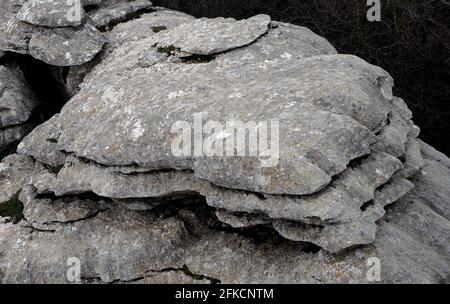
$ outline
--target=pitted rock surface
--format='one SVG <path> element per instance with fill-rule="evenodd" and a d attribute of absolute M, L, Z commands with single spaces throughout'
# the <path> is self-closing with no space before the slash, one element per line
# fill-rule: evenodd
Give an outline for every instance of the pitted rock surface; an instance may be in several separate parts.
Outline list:
<path fill-rule="evenodd" d="M 71 12 L 77 8 L 55 0 L 28 0 L 17 12 L 9 6 L 7 2 L 0 4 L 0 50 L 14 52 L 22 54 L 28 54 L 51 65 L 60 66 L 71 66 L 83 64 L 91 60 L 102 48 L 105 42 L 105 38 L 92 24 L 88 18 L 83 18 L 83 8 L 79 8 L 80 14 Z"/>
<path fill-rule="evenodd" d="M 450 277 L 449 158 L 417 139 L 419 131 L 405 102 L 392 94 L 393 80 L 387 72 L 354 56 L 339 54 L 325 39 L 302 27 L 270 20 L 269 16 L 261 15 L 242 20 L 228 18 L 198 19 L 185 14 L 151 6 L 149 1 L 87 0 L 81 2 L 89 16 L 70 27 L 42 27 L 42 6 L 27 10 L 28 1 L 9 0 L 1 4 L 0 50 L 29 54 L 51 65 L 68 66 L 64 84 L 72 97 L 58 114 L 36 128 L 22 140 L 15 153 L 0 162 L 0 207 L 16 197 L 23 207 L 22 220 L 16 224 L 0 218 L 0 281 L 6 283 L 66 283 L 67 259 L 76 256 L 82 263 L 83 283 L 270 283 L 367 282 L 367 259 L 374 256 L 380 259 L 383 271 L 382 283 L 446 283 Z M 181 120 L 191 128 L 212 120 L 224 126 L 231 121 L 256 122 L 236 127 L 238 131 L 268 132 L 268 138 L 279 142 L 279 152 L 273 166 L 267 166 L 267 157 L 213 154 L 173 153 L 173 143 L 181 143 L 183 132 L 175 127 Z M 1 114 L 3 142 L 8 143 L 27 124 L 32 106 L 25 82 L 13 82 L 3 92 Z M 215 140 L 237 136 L 226 128 L 199 134 L 202 143 L 212 135 Z M 190 153 L 198 149 L 198 142 L 189 142 Z M 58 21 L 58 10 L 44 22 Z M 263 122 L 270 122 L 266 131 Z M 279 135 L 270 132 L 278 128 Z"/>
<path fill-rule="evenodd" d="M 17 65 L 12 64 L 10 65 L 0 65 L 0 156 L 14 145 L 18 143 L 26 134 L 32 130 L 31 116 L 38 102 L 37 98 L 27 82 L 21 70 Z"/>
<path fill-rule="evenodd" d="M 17 18 L 22 21 L 35 25 L 49 27 L 58 27 L 77 26 L 81 25 L 84 15 L 84 10 L 80 1 L 43 0 L 27 0 L 22 6 L 17 15 Z"/>

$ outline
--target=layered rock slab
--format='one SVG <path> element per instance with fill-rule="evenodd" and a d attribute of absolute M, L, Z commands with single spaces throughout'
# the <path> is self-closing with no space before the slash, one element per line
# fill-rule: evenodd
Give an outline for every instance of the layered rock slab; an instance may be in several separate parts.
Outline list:
<path fill-rule="evenodd" d="M 367 259 L 377 257 L 381 262 L 381 281 L 387 283 L 443 283 L 447 281 L 449 273 L 448 247 L 449 223 L 419 200 L 411 197 L 405 197 L 388 211 L 387 218 L 380 223 L 380 233 L 372 245 L 348 251 L 338 255 L 330 255 L 325 252 L 312 253 L 305 251 L 302 243 L 275 240 L 266 234 L 264 243 L 240 234 L 212 229 L 201 220 L 201 215 L 193 217 L 197 219 L 196 225 L 190 225 L 190 232 L 184 228 L 188 223 L 173 217 L 157 220 L 150 215 L 144 215 L 110 204 L 108 210 L 100 212 L 96 216 L 70 223 L 53 223 L 52 229 L 45 230 L 45 224 L 38 229 L 25 222 L 20 225 L 0 224 L 0 241 L 2 282 L 54 283 L 66 281 L 66 264 L 68 257 L 78 256 L 83 264 L 82 277 L 84 282 L 128 282 L 158 276 L 157 283 L 174 282 L 158 274 L 167 271 L 181 272 L 184 266 L 193 274 L 209 277 L 224 283 L 276 283 L 367 282 Z M 38 256 L 28 252 L 40 252 L 44 254 Z M 39 223 L 39 217 L 34 217 L 34 224 Z M 417 225 L 417 216 L 421 217 L 421 224 Z M 179 278 L 175 282 L 180 284 L 185 279 Z"/>
<path fill-rule="evenodd" d="M 43 0 L 35 1 L 31 0 L 23 5 L 19 13 L 14 12 L 8 5 L 8 3 L 3 3 L 0 7 L 0 50 L 14 52 L 22 54 L 28 54 L 51 65 L 62 66 L 68 66 L 79 65 L 89 61 L 102 49 L 105 40 L 101 33 L 97 30 L 87 18 L 80 18 L 72 24 L 67 20 L 76 20 L 69 16 L 74 7 L 66 7 L 65 3 L 51 0 Z M 48 5 L 51 7 L 57 2 L 56 10 L 50 9 L 53 15 L 49 17 L 44 13 L 49 10 Z M 41 5 L 33 5 L 37 3 Z M 19 18 L 26 21 L 21 21 Z"/>
<path fill-rule="evenodd" d="M 148 10 L 152 7 L 152 3 L 147 0 L 121 1 L 116 1 L 104 1 L 100 4 L 98 8 L 91 10 L 88 14 L 92 21 L 95 26 L 103 30 L 110 28 L 117 24 L 130 18 L 135 14 Z"/>
<path fill-rule="evenodd" d="M 49 27 L 58 27 L 77 26 L 81 25 L 84 15 L 84 10 L 80 1 L 78 0 L 72 1 L 50 0 L 27 0 L 21 7 L 17 15 L 17 18 L 22 21 L 35 25 Z"/>
<path fill-rule="evenodd" d="M 110 35 L 123 39 L 123 44 L 114 45 L 102 55 L 103 59 L 87 76 L 79 93 L 65 106 L 60 114 L 41 126 L 21 143 L 18 150 L 54 168 L 33 177 L 31 183 L 40 195 L 53 194 L 60 196 L 93 192 L 100 196 L 115 199 L 154 199 L 171 201 L 170 197 L 203 195 L 210 206 L 216 208 L 224 221 L 232 222 L 237 226 L 271 225 L 287 238 L 315 243 L 331 252 L 374 241 L 376 222 L 384 213 L 372 210 L 381 208 L 403 196 L 412 186 L 405 178 L 419 168 L 413 148 L 403 162 L 396 158 L 407 154 L 407 145 L 414 146 L 417 133 L 407 108 L 401 100 L 391 95 L 392 80 L 386 72 L 353 56 L 340 55 L 323 39 L 304 28 L 270 21 L 266 15 L 239 21 L 224 18 L 193 20 L 166 12 L 155 12 L 130 22 L 134 29 L 174 18 L 178 23 L 141 36 L 137 41 L 120 34 L 131 25 L 124 24 Z M 213 120 L 225 125 L 227 121 L 263 121 L 278 120 L 280 124 L 280 147 L 279 162 L 273 167 L 265 168 L 258 157 L 218 156 L 175 156 L 171 146 L 178 136 L 170 131 L 177 121 L 190 121 L 198 114 L 202 114 L 202 121 Z M 190 30 L 197 41 L 196 48 L 190 47 L 185 38 Z M 218 30 L 201 34 L 195 31 L 199 24 Z M 251 34 L 243 40 L 241 36 L 233 34 L 234 28 L 241 28 Z M 374 206 L 366 213 L 361 209 L 371 202 Z M 322 227 L 321 234 L 311 234 L 318 226 Z M 279 79 L 274 87 L 272 79 Z M 188 143 L 193 151 L 195 143 Z M 230 213 L 239 213 L 231 219 Z"/>
<path fill-rule="evenodd" d="M 339 55 L 329 43 L 304 28 L 271 21 L 264 15 L 240 21 L 222 18 L 197 20 L 167 12 L 156 12 L 124 24 L 107 34 L 114 38 L 110 48 L 101 55 L 97 66 L 88 68 L 80 91 L 64 108 L 61 114 L 39 127 L 21 143 L 18 152 L 35 159 L 35 172 L 26 179 L 15 182 L 22 190 L 20 199 L 24 205 L 24 221 L 18 226 L 4 224 L 0 228 L 7 237 L 0 241 L 0 248 L 6 251 L 14 245 L 8 239 L 19 239 L 23 247 L 17 257 L 22 258 L 31 246 L 41 252 L 58 238 L 81 244 L 76 252 L 88 266 L 83 275 L 84 282 L 121 282 L 186 280 L 200 277 L 212 282 L 365 282 L 365 261 L 372 256 L 380 257 L 388 268 L 384 282 L 442 282 L 448 278 L 448 221 L 436 214 L 446 204 L 439 201 L 437 205 L 407 193 L 413 185 L 406 178 L 414 177 L 429 160 L 423 160 L 417 129 L 404 102 L 392 96 L 392 80 L 386 72 L 353 56 Z M 170 145 L 174 138 L 168 131 L 175 121 L 190 121 L 199 112 L 205 120 L 215 120 L 223 124 L 228 120 L 257 121 L 279 120 L 282 147 L 278 167 L 266 169 L 257 158 L 221 157 L 173 157 Z M 14 257 L 7 255 L 2 281 L 46 282 L 64 280 L 62 267 L 31 257 L 23 259 L 38 273 L 47 267 L 49 275 L 33 276 L 10 264 Z M 58 241 L 49 247 L 56 251 L 55 260 L 63 260 L 71 245 Z M 261 234 L 265 245 L 255 244 L 245 236 L 249 229 L 253 235 Z M 424 186 L 423 193 L 443 193 L 441 187 Z M 407 247 L 408 252 L 399 265 L 394 254 Z M 149 25 L 156 27 L 149 33 L 127 35 Z M 209 208 L 191 202 L 199 195 L 204 196 Z M 198 24 L 213 30 L 204 35 L 195 31 Z M 145 236 L 126 233 L 136 225 Z M 384 207 L 398 200 L 385 219 Z M 416 216 L 423 216 L 421 225 L 412 227 Z M 191 32 L 197 43 L 193 45 L 185 36 Z M 248 34 L 241 37 L 232 31 L 237 28 Z M 164 244 L 158 241 L 153 231 L 163 236 Z M 447 174 L 438 165 L 443 182 Z M 34 234 L 32 239 L 22 239 L 28 233 Z M 150 255 L 144 248 L 155 248 Z M 372 243 L 356 250 L 352 247 Z M 380 230 L 376 239 L 377 223 Z"/>

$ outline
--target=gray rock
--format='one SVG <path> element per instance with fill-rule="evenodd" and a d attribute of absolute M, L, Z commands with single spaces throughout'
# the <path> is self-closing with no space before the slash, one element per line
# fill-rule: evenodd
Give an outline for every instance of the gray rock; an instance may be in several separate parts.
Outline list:
<path fill-rule="evenodd" d="M 70 257 L 79 258 L 83 264 L 82 279 L 98 278 L 105 282 L 112 282 L 117 280 L 128 281 L 145 276 L 147 271 L 164 269 L 177 266 L 181 252 L 176 252 L 176 248 L 182 248 L 184 243 L 188 241 L 187 232 L 182 223 L 174 218 L 161 221 L 155 221 L 119 206 L 98 213 L 94 216 L 65 223 L 61 228 L 57 228 L 53 225 L 48 229 L 34 227 L 31 223 L 24 221 L 22 226 L 3 224 L 0 229 L 0 243 L 2 278 L 2 282 L 57 282 L 62 283 L 66 282 L 67 263 Z M 55 213 L 64 213 L 59 208 L 64 202 L 48 205 L 56 208 Z M 19 244 L 14 250 L 10 250 L 14 237 L 14 243 Z M 15 264 L 15 259 L 22 259 L 21 263 Z M 68 204 L 80 204 L 76 200 Z M 30 251 L 37 254 L 30 255 Z M 79 205 L 73 208 L 80 209 Z"/>
<path fill-rule="evenodd" d="M 401 163 L 391 156 L 380 152 L 371 154 L 360 166 L 348 170 L 337 178 L 330 187 L 320 193 L 298 197 L 284 197 L 276 195 L 267 195 L 262 198 L 258 195 L 214 186 L 207 182 L 196 179 L 192 173 L 171 171 L 155 172 L 145 172 L 129 174 L 120 172 L 121 168 L 100 166 L 95 164 L 87 164 L 73 156 L 66 158 L 66 164 L 56 175 L 49 172 L 34 177 L 33 182 L 39 193 L 53 193 L 59 196 L 78 193 L 93 192 L 102 197 L 121 198 L 153 198 L 164 197 L 179 193 L 200 193 L 206 196 L 208 204 L 216 208 L 225 209 L 236 212 L 262 212 L 272 218 L 287 219 L 319 224 L 323 222 L 338 222 L 352 219 L 352 215 L 366 202 L 372 199 L 375 189 L 388 182 L 391 176 L 401 168 Z"/>
<path fill-rule="evenodd" d="M 425 162 L 422 156 L 420 145 L 419 141 L 414 138 L 409 137 L 405 145 L 405 150 L 404 159 L 405 157 L 403 173 L 406 177 L 410 178 L 421 170 L 425 164 Z"/>
<path fill-rule="evenodd" d="M 336 179 L 330 187 L 320 193 L 296 198 L 269 196 L 262 198 L 257 195 L 214 186 L 195 178 L 193 174 L 172 171 L 159 173 L 147 172 L 128 174 L 120 172 L 118 168 L 85 163 L 72 156 L 66 159 L 66 165 L 56 173 L 49 171 L 36 175 L 30 182 L 40 194 L 53 193 L 59 196 L 92 192 L 100 196 L 120 199 L 143 198 L 163 198 L 183 194 L 187 195 L 199 193 L 205 196 L 207 204 L 213 207 L 234 212 L 258 213 L 265 215 L 265 218 L 254 220 L 255 216 L 245 216 L 239 221 L 221 213 L 218 218 L 234 227 L 243 227 L 249 222 L 249 226 L 266 223 L 270 219 L 298 221 L 304 223 L 292 226 L 301 233 L 306 233 L 318 225 L 329 225 L 321 233 L 320 242 L 311 236 L 307 240 L 333 252 L 358 244 L 366 244 L 372 242 L 375 235 L 375 221 L 382 217 L 371 218 L 361 211 L 362 206 L 378 195 L 376 189 L 382 186 L 390 190 L 389 195 L 395 198 L 382 205 L 383 206 L 394 201 L 411 189 L 409 182 L 401 179 L 398 187 L 385 186 L 395 172 L 401 169 L 400 160 L 381 152 L 373 152 L 368 158 L 363 160 L 360 165 L 348 169 Z M 369 235 L 364 239 L 360 239 L 360 235 Z M 341 233 L 346 228 L 351 232 Z M 131 209 L 143 209 L 138 206 Z M 324 242 L 332 242 L 331 246 Z M 281 235 L 288 236 L 287 232 Z"/>
<path fill-rule="evenodd" d="M 378 140 L 374 147 L 397 157 L 401 156 L 405 154 L 405 145 L 407 141 L 412 125 L 409 120 L 405 120 L 403 116 L 397 111 L 392 111 L 389 115 L 388 119 L 388 123 L 380 132 L 378 136 Z"/>
<path fill-rule="evenodd" d="M 28 180 L 34 172 L 35 165 L 31 157 L 17 154 L 13 154 L 4 158 L 0 164 L 0 204 L 8 201 L 13 198 L 16 194 L 22 190 Z"/>
<path fill-rule="evenodd" d="M 23 220 L 16 225 L 0 219 L 0 281 L 5 282 L 66 282 L 67 258 L 76 257 L 82 264 L 82 283 L 218 283 L 268 283 L 367 282 L 368 259 L 375 257 L 381 261 L 381 282 L 446 282 L 450 276 L 448 201 L 449 159 L 417 139 L 419 132 L 404 101 L 392 95 L 393 79 L 384 71 L 351 55 L 339 55 L 328 42 L 305 28 L 272 21 L 263 15 L 240 21 L 222 18 L 198 20 L 184 14 L 159 9 L 134 20 L 115 25 L 124 18 L 113 8 L 133 6 L 130 1 L 106 0 L 89 10 L 104 24 L 114 29 L 104 34 L 109 41 L 101 52 L 91 52 L 95 59 L 83 57 L 70 69 L 67 86 L 79 90 L 57 115 L 36 129 L 21 142 L 16 153 L 0 165 L 0 180 L 7 186 L 5 200 L 22 188 L 19 198 L 23 205 Z M 181 138 L 170 131 L 176 121 L 193 122 L 194 114 L 203 114 L 203 121 L 212 120 L 224 125 L 231 120 L 262 122 L 279 121 L 279 163 L 273 167 L 263 166 L 263 158 L 234 156 L 173 155 L 172 142 Z M 59 40 L 50 35 L 70 36 L 83 27 L 63 31 L 69 28 L 49 29 L 42 45 Z M 9 40 L 14 47 L 27 40 L 42 32 L 43 28 L 35 27 Z M 40 47 L 39 56 L 66 65 L 50 47 Z M 83 34 L 74 40 L 84 41 Z"/>
<path fill-rule="evenodd" d="M 425 160 L 425 164 L 418 174 L 416 174 L 412 180 L 416 186 L 411 193 L 419 198 L 437 213 L 448 220 L 450 216 L 449 198 L 450 194 L 450 163 L 448 158 L 444 155 L 425 143 L 420 142 L 420 147 Z"/>
<path fill-rule="evenodd" d="M 98 79 L 91 75 L 86 84 L 86 90 L 80 92 L 66 105 L 61 114 L 63 134 L 58 143 L 58 148 L 106 165 L 124 165 L 135 164 L 152 169 L 174 168 L 179 169 L 193 168 L 199 177 L 209 179 L 222 186 L 271 193 L 305 194 L 318 191 L 331 181 L 331 176 L 343 171 L 350 160 L 369 153 L 369 147 L 377 139 L 368 129 L 348 116 L 326 111 L 305 101 L 292 106 L 285 105 L 283 93 L 290 91 L 283 87 L 300 86 L 307 89 L 309 81 L 302 82 L 289 77 L 303 73 L 317 73 L 314 77 L 331 78 L 334 68 L 328 76 L 326 72 L 319 73 L 324 62 L 339 66 L 343 69 L 364 63 L 345 56 L 331 56 L 322 58 L 315 55 L 314 61 L 298 62 L 298 67 L 292 62 L 274 70 L 272 74 L 252 71 L 253 65 L 248 67 L 255 77 L 261 77 L 260 86 L 247 86 L 242 78 L 233 88 L 224 88 L 222 84 L 227 74 L 214 63 L 194 65 L 178 64 L 177 75 L 169 72 L 174 68 L 173 64 L 159 65 L 128 72 L 114 78 L 115 85 L 105 85 L 113 75 L 115 66 L 122 70 L 128 65 L 112 65 L 109 70 L 97 66 Z M 170 132 L 172 124 L 178 120 L 192 122 L 194 113 L 204 113 L 205 120 L 216 120 L 225 124 L 227 120 L 258 121 L 282 120 L 280 142 L 289 143 L 280 146 L 280 163 L 278 167 L 264 169 L 258 160 L 253 158 L 199 158 L 195 160 L 172 156 L 171 145 L 176 135 Z M 180 106 L 168 119 L 158 121 L 157 116 L 167 116 L 163 107 L 176 108 Z M 147 87 L 151 78 L 156 93 L 142 94 L 141 86 Z M 271 79 L 284 75 L 277 84 L 277 89 L 270 86 Z M 324 79 L 320 82 L 325 95 L 330 82 Z M 87 121 L 83 117 L 93 107 L 98 108 Z M 237 91 L 246 92 L 246 96 L 229 98 Z M 90 125 L 103 120 L 102 129 Z M 125 61 L 128 56 L 136 58 L 135 52 L 120 57 Z M 161 135 L 156 138 L 145 130 L 152 130 Z M 251 168 L 244 177 L 241 173 L 244 167 Z M 134 85 L 128 90 L 123 90 L 128 82 Z M 159 54 L 155 52 L 152 60 L 159 61 Z M 310 84 L 315 96 L 317 84 Z M 90 99 L 94 101 L 88 105 L 81 101 Z M 271 98 L 262 98 L 268 94 L 275 95 Z M 234 112 L 230 102 L 236 103 Z M 81 138 L 74 134 L 87 134 Z M 220 100 L 230 100 L 226 105 Z M 103 135 L 103 129 L 111 133 Z M 276 94 L 278 102 L 272 101 Z M 211 177 L 212 172 L 221 173 Z M 375 108 L 376 102 L 372 102 L 371 107 Z M 101 80 L 102 88 L 96 84 Z M 381 112 L 379 122 L 384 119 Z M 305 93 L 304 100 L 310 95 Z M 128 60 L 129 66 L 134 60 Z M 194 102 L 186 104 L 188 99 Z M 349 98 L 344 100 L 353 103 Z M 293 153 L 294 149 L 300 152 Z M 205 78 L 206 73 L 211 74 Z M 128 122 L 123 124 L 118 121 Z"/>
<path fill-rule="evenodd" d="M 222 283 L 343 283 L 368 282 L 369 258 L 378 258 L 381 263 L 381 283 L 431 283 L 446 282 L 450 273 L 448 256 L 450 228 L 448 221 L 435 213 L 418 199 L 407 197 L 388 210 L 387 220 L 381 221 L 378 235 L 373 244 L 332 255 L 322 251 L 313 254 L 302 243 L 279 240 L 267 235 L 264 242 L 258 242 L 247 235 L 209 228 L 206 220 L 198 213 L 199 227 L 190 233 L 181 221 L 175 217 L 160 219 L 130 211 L 110 202 L 108 209 L 88 218 L 53 226 L 53 230 L 37 229 L 25 221 L 19 225 L 0 223 L 0 261 L 3 283 L 19 282 L 46 283 L 66 282 L 67 262 L 70 257 L 79 258 L 82 266 L 82 278 L 85 283 L 115 282 L 120 283 L 134 282 L 183 283 L 188 277 L 197 282 L 192 276 L 213 279 Z M 56 203 L 55 210 L 61 206 Z"/>
<path fill-rule="evenodd" d="M 22 54 L 28 54 L 28 44 L 34 30 L 34 28 L 32 25 L 22 22 L 16 18 L 15 14 L 7 10 L 0 7 L 0 49 L 3 51 L 7 51 L 14 52 Z"/>
<path fill-rule="evenodd" d="M 13 151 L 20 140 L 33 129 L 32 123 L 30 119 L 32 113 L 37 104 L 37 99 L 25 79 L 19 67 L 14 65 L 0 65 L 0 158 L 6 154 Z"/>
<path fill-rule="evenodd" d="M 14 13 L 17 13 L 25 2 L 29 0 L 4 0 L 0 6 L 0 8 L 2 8 Z"/>
<path fill-rule="evenodd" d="M 238 214 L 226 210 L 220 209 L 215 212 L 215 214 L 220 221 L 225 223 L 229 225 L 234 228 L 247 228 L 262 225 L 268 225 L 272 223 L 272 220 L 263 217 L 259 215 L 252 214 L 246 213 L 242 213 Z"/>
<path fill-rule="evenodd" d="M 273 227 L 285 238 L 295 241 L 311 242 L 332 253 L 338 252 L 344 249 L 363 244 L 369 244 L 374 241 L 377 227 L 375 222 L 381 218 L 384 214 L 384 207 L 394 202 L 400 198 L 413 188 L 413 184 L 404 179 L 397 179 L 392 181 L 376 192 L 374 198 L 367 209 L 361 210 L 359 216 L 351 222 L 320 226 L 305 226 L 304 224 L 284 221 L 278 221 L 274 222 Z"/>
<path fill-rule="evenodd" d="M 94 25 L 99 28 L 105 29 L 111 27 L 120 22 L 126 20 L 135 14 L 141 11 L 148 10 L 152 5 L 151 1 L 145 0 L 134 0 L 136 1 L 120 2 L 111 4 L 110 6 L 108 2 L 102 4 L 98 9 L 90 11 L 88 14 L 92 20 Z"/>
<path fill-rule="evenodd" d="M 56 28 L 50 29 L 44 28 L 34 31 L 29 42 L 29 49 L 30 55 L 49 64 L 59 66 L 68 66 L 79 65 L 89 61 L 102 49 L 105 40 L 102 34 L 90 23 L 87 23 L 82 26 L 75 28 Z"/>
<path fill-rule="evenodd" d="M 270 19 L 268 15 L 258 15 L 248 19 L 237 21 L 232 18 L 222 18 L 208 19 L 204 18 L 196 20 L 190 23 L 184 23 L 166 32 L 161 33 L 156 40 L 158 48 L 173 48 L 178 52 L 180 56 L 186 55 L 187 56 L 195 54 L 200 55 L 209 55 L 222 52 L 244 46 L 248 45 L 267 32 Z"/>
<path fill-rule="evenodd" d="M 24 216 L 27 222 L 36 228 L 40 227 L 44 230 L 56 229 L 62 225 L 88 219 L 94 217 L 99 213 L 107 210 L 107 203 L 103 201 L 96 201 L 88 199 L 82 199 L 74 197 L 68 197 L 55 200 L 48 198 L 37 198 L 35 190 L 31 187 L 27 186 L 20 192 L 19 199 L 24 205 Z"/>
<path fill-rule="evenodd" d="M 17 15 L 17 18 L 22 21 L 35 25 L 49 27 L 58 27 L 77 26 L 81 25 L 84 15 L 84 10 L 80 1 L 72 1 L 72 2 L 57 0 L 29 0 L 23 4 Z"/>
<path fill-rule="evenodd" d="M 57 123 L 57 114 L 45 123 L 35 128 L 30 135 L 26 136 L 18 146 L 16 151 L 21 154 L 32 156 L 34 159 L 51 166 L 55 168 L 60 167 L 64 165 L 65 157 L 64 153 L 56 149 L 56 143 L 59 137 L 59 129 Z"/>
<path fill-rule="evenodd" d="M 33 128 L 32 124 L 27 123 L 18 125 L 4 128 L 0 129 L 0 157 L 4 156 L 5 154 L 9 154 L 14 152 L 15 148 L 22 138 L 24 138 Z"/>
<path fill-rule="evenodd" d="M 52 65 L 62 66 L 79 65 L 91 60 L 102 48 L 105 40 L 101 33 L 85 18 L 86 22 L 77 27 L 50 28 L 37 26 L 26 23 L 19 20 L 14 13 L 0 7 L 0 50 L 14 52 L 24 54 L 29 54 L 38 59 Z"/>
<path fill-rule="evenodd" d="M 111 41 L 122 41 L 107 47 L 100 62 L 86 76 L 81 90 L 65 106 L 59 116 L 44 124 L 21 143 L 19 151 L 57 169 L 50 169 L 33 177 L 31 183 L 40 195 L 51 193 L 60 196 L 92 192 L 102 197 L 128 201 L 128 207 L 133 210 L 150 210 L 161 205 L 172 205 L 175 197 L 199 194 L 205 196 L 208 205 L 217 209 L 219 219 L 237 228 L 262 224 L 287 225 L 286 221 L 294 222 L 293 233 L 281 233 L 289 238 L 312 242 L 334 252 L 356 245 L 373 242 L 378 218 L 369 217 L 360 210 L 371 202 L 382 187 L 400 179 L 399 187 L 392 187 L 390 203 L 405 194 L 411 187 L 403 178 L 408 174 L 398 157 L 405 154 L 404 161 L 410 172 L 418 169 L 413 141 L 417 135 L 408 110 L 400 99 L 393 98 L 391 92 L 392 80 L 386 72 L 353 56 L 339 55 L 326 41 L 303 28 L 276 22 L 266 25 L 265 35 L 255 36 L 254 41 L 237 49 L 227 49 L 230 41 L 240 42 L 239 37 L 218 39 L 213 31 L 203 36 L 205 46 L 211 40 L 225 46 L 221 53 L 204 61 L 180 58 L 171 50 L 162 50 L 158 43 L 171 32 L 181 32 L 196 22 L 175 14 L 158 11 L 116 27 L 109 35 Z M 255 121 L 280 120 L 280 158 L 277 166 L 265 168 L 257 157 L 175 157 L 170 149 L 175 136 L 169 131 L 176 121 L 191 121 L 195 113 L 204 113 L 204 120 L 215 120 L 225 124 L 228 120 Z M 250 32 L 257 23 L 219 19 L 205 20 L 208 25 L 228 30 L 246 24 Z M 180 22 L 156 33 L 144 34 L 133 33 L 144 26 L 163 24 L 173 18 Z M 310 231 L 316 226 L 328 227 L 316 238 Z M 39 144 L 50 136 L 52 143 Z M 288 235 L 310 235 L 295 238 Z"/>
<path fill-rule="evenodd" d="M 15 66 L 10 66 L 0 65 L 0 130 L 3 128 L 20 124 L 29 120 L 33 110 L 37 104 L 37 99 L 25 79 L 19 68 Z"/>
<path fill-rule="evenodd" d="M 163 9 L 157 9 L 155 12 L 144 14 L 138 18 L 124 23 L 120 23 L 107 32 L 105 34 L 107 41 L 102 51 L 91 61 L 82 65 L 71 67 L 67 76 L 66 87 L 71 96 L 78 92 L 85 76 L 101 61 L 105 59 L 113 50 L 131 41 L 138 41 L 154 34 L 154 33 L 172 28 L 182 23 L 190 21 L 194 19 L 192 16 L 179 12 Z"/>

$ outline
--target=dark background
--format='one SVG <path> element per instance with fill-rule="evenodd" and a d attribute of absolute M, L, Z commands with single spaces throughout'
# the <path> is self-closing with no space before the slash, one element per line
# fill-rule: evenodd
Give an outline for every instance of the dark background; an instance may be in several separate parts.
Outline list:
<path fill-rule="evenodd" d="M 373 64 L 380 66 L 389 72 L 395 80 L 394 94 L 405 99 L 414 114 L 414 121 L 422 129 L 420 137 L 442 152 L 450 156 L 450 145 L 448 139 L 450 129 L 450 0 L 381 0 L 381 22 L 368 22 L 366 16 L 368 8 L 365 0 L 151 0 L 154 4 L 181 11 L 199 17 L 233 17 L 237 19 L 247 18 L 256 14 L 264 13 L 270 15 L 273 20 L 288 22 L 308 27 L 316 33 L 326 38 L 341 53 L 354 54 Z"/>

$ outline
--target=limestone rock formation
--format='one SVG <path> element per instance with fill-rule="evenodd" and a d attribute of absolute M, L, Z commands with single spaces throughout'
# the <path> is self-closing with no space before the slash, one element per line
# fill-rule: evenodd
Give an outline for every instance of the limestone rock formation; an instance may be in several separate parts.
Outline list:
<path fill-rule="evenodd" d="M 418 139 L 419 132 L 404 101 L 392 95 L 393 80 L 387 72 L 354 56 L 340 54 L 323 38 L 303 27 L 274 21 L 264 14 L 240 21 L 229 18 L 199 19 L 178 12 L 152 7 L 145 1 L 82 1 L 92 7 L 81 24 L 74 27 L 39 28 L 41 6 L 21 7 L 18 18 L 10 7 L 6 12 L 22 28 L 0 33 L 0 50 L 27 53 L 50 64 L 70 67 L 64 82 L 72 97 L 58 114 L 36 128 L 20 142 L 16 153 L 6 157 L 0 165 L 0 204 L 20 204 L 23 208 L 19 223 L 4 219 L 0 226 L 0 281 L 5 282 L 66 282 L 66 259 L 75 256 L 82 261 L 82 281 L 86 283 L 175 283 L 272 283 L 367 282 L 367 258 L 376 257 L 382 262 L 382 282 L 447 282 L 450 276 L 450 224 L 448 220 L 450 160 Z M 226 138 L 234 145 L 242 134 L 263 134 L 271 145 L 259 149 L 259 155 L 239 155 L 239 147 L 231 147 L 232 155 L 221 154 L 219 140 Z M 1 121 L 26 121 L 26 114 L 14 112 Z M 187 142 L 182 153 L 175 153 L 173 148 Z M 189 128 L 188 137 L 181 131 L 180 124 Z M 205 145 L 213 137 L 214 146 Z M 153 10 L 136 18 L 135 14 Z M 60 42 L 62 47 L 48 47 Z"/>
<path fill-rule="evenodd" d="M 81 2 L 75 1 L 70 7 L 64 2 L 53 0 L 30 0 L 24 3 L 17 13 L 11 7 L 11 0 L 0 3 L 0 50 L 30 55 L 49 64 L 57 66 L 68 66 L 79 65 L 89 61 L 102 49 L 105 39 L 88 18 L 83 18 L 82 7 L 72 7 Z M 71 14 L 71 9 L 80 12 Z"/>
<path fill-rule="evenodd" d="M 18 66 L 13 65 L 0 65 L 0 155 L 6 152 L 21 140 L 32 128 L 32 124 L 30 120 L 33 110 L 37 104 L 37 100 L 35 95 L 26 81 L 22 72 Z"/>
<path fill-rule="evenodd" d="M 106 0 L 100 3 L 99 7 L 89 12 L 88 14 L 91 19 L 96 27 L 103 29 L 114 26 L 115 24 L 119 23 L 124 20 L 130 19 L 133 15 L 150 9 L 152 5 L 151 1 L 145 0 L 122 1 L 118 0 Z"/>
<path fill-rule="evenodd" d="M 80 1 L 43 0 L 30 0 L 25 2 L 18 12 L 17 17 L 20 20 L 34 25 L 50 27 L 56 27 L 77 26 L 81 25 L 85 13 Z"/>

